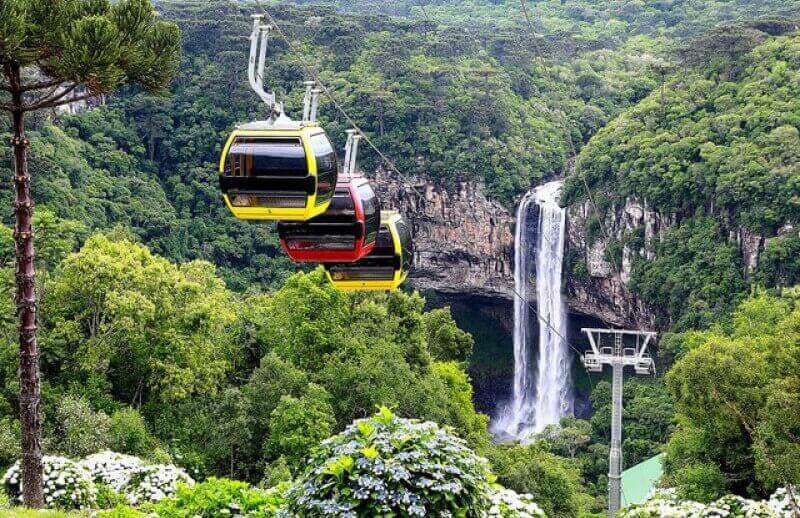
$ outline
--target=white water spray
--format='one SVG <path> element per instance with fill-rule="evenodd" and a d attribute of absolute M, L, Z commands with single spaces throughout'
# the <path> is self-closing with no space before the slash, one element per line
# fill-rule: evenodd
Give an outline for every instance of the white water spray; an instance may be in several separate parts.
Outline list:
<path fill-rule="evenodd" d="M 524 442 L 548 425 L 553 424 L 572 411 L 570 368 L 571 360 L 568 344 L 561 338 L 567 335 L 567 313 L 561 291 L 562 268 L 565 234 L 566 211 L 558 205 L 561 182 L 555 181 L 543 185 L 528 193 L 521 201 L 517 212 L 515 242 L 514 356 L 514 382 L 512 399 L 505 407 L 491 428 L 498 438 L 516 439 Z M 535 263 L 536 279 L 536 298 L 539 334 L 537 362 L 534 370 L 531 325 L 531 319 L 537 319 L 528 306 L 533 300 L 531 287 L 531 263 Z M 537 231 L 533 241 L 528 224 L 531 213 L 531 201 L 539 208 Z M 535 260 L 530 244 L 535 243 Z"/>

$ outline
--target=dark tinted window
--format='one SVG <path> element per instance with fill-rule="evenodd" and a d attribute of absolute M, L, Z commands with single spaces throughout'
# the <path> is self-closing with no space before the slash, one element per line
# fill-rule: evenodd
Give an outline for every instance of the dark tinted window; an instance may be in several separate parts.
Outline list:
<path fill-rule="evenodd" d="M 310 139 L 310 145 L 316 159 L 318 172 L 333 171 L 336 169 L 336 155 L 332 146 L 326 135 L 323 132 L 312 136 Z"/>
<path fill-rule="evenodd" d="M 401 219 L 396 224 L 397 229 L 402 248 L 403 269 L 407 271 L 410 269 L 413 262 L 413 245 L 409 228 L 405 221 Z"/>
<path fill-rule="evenodd" d="M 320 205 L 327 202 L 331 199 L 336 183 L 338 174 L 337 167 L 336 155 L 330 142 L 324 133 L 320 133 L 310 137 L 310 144 L 315 157 L 317 168 L 317 200 L 316 204 Z"/>
<path fill-rule="evenodd" d="M 305 176 L 308 172 L 305 152 L 300 139 L 282 139 L 255 137 L 237 137 L 230 147 L 224 175 L 231 176 Z"/>
<path fill-rule="evenodd" d="M 355 213 L 354 203 L 349 190 L 345 189 L 336 189 L 330 205 L 325 215 L 338 216 L 347 216 L 354 217 Z"/>
<path fill-rule="evenodd" d="M 370 243 L 375 240 L 380 224 L 380 209 L 377 197 L 369 184 L 365 183 L 358 188 L 358 192 L 361 200 L 365 216 L 365 227 L 366 237 L 365 242 Z"/>

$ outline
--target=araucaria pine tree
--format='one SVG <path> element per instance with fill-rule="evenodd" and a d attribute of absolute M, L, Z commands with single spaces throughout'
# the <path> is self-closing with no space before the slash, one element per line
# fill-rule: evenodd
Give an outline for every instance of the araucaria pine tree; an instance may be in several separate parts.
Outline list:
<path fill-rule="evenodd" d="M 43 506 L 40 401 L 37 332 L 37 304 L 34 262 L 34 236 L 31 222 L 33 207 L 30 176 L 27 166 L 27 150 L 29 143 L 25 133 L 25 115 L 29 112 L 47 109 L 106 94 L 125 84 L 136 84 L 151 92 L 161 91 L 168 85 L 179 63 L 180 33 L 176 25 L 159 21 L 149 0 L 121 0 L 112 4 L 107 0 L 0 0 L 0 63 L 2 67 L 0 107 L 11 115 L 12 127 L 14 210 L 15 221 L 14 234 L 16 265 L 16 299 L 19 328 L 20 413 L 24 499 L 25 506 L 39 507 Z"/>

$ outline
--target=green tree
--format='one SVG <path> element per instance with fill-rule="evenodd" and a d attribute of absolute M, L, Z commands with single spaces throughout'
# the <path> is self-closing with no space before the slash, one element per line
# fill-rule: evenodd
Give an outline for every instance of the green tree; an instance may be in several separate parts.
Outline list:
<path fill-rule="evenodd" d="M 665 462 L 667 477 L 681 490 L 705 500 L 711 500 L 724 491 L 753 496 L 764 496 L 780 485 L 799 482 L 797 436 L 800 426 L 797 419 L 798 372 L 800 368 L 800 309 L 796 293 L 789 291 L 784 299 L 758 291 L 740 304 L 732 316 L 730 329 L 718 329 L 705 334 L 702 342 L 695 345 L 678 360 L 667 375 L 667 384 L 675 400 L 678 424 L 667 445 Z"/>
<path fill-rule="evenodd" d="M 471 356 L 474 343 L 472 336 L 459 328 L 453 320 L 450 307 L 434 309 L 423 314 L 423 319 L 429 351 L 434 359 L 441 361 L 452 361 L 467 362 Z"/>
<path fill-rule="evenodd" d="M 531 494 L 548 516 L 559 517 L 567 517 L 576 516 L 587 509 L 592 499 L 581 487 L 581 473 L 577 464 L 541 449 L 539 445 L 495 445 L 486 452 L 500 483 L 505 486 L 518 492 Z"/>
<path fill-rule="evenodd" d="M 269 458 L 276 458 L 283 457 L 291 468 L 296 472 L 303 466 L 303 460 L 310 452 L 313 447 L 331 434 L 335 421 L 332 408 L 329 402 L 330 396 L 324 388 L 314 384 L 309 384 L 304 394 L 298 398 L 287 395 L 282 396 L 277 406 L 271 415 L 269 435 L 263 449 Z"/>
<path fill-rule="evenodd" d="M 25 133 L 25 114 L 104 94 L 126 83 L 138 84 L 151 91 L 158 91 L 167 85 L 177 65 L 179 45 L 179 31 L 173 24 L 157 21 L 149 0 L 125 0 L 114 5 L 104 0 L 85 0 L 70 2 L 27 0 L 9 0 L 0 4 L 0 62 L 3 68 L 2 88 L 7 94 L 1 108 L 10 113 L 13 132 L 15 239 L 18 313 L 20 328 L 19 338 L 20 414 L 23 457 L 24 503 L 35 508 L 43 506 L 41 433 L 39 391 L 37 328 L 32 202 L 27 157 L 28 140 Z"/>

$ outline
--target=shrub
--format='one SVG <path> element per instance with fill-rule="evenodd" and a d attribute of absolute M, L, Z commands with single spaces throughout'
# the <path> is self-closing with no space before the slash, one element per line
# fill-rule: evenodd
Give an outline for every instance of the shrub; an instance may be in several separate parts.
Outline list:
<path fill-rule="evenodd" d="M 709 504 L 705 504 L 690 500 L 680 500 L 677 490 L 670 488 L 655 491 L 646 502 L 625 509 L 620 513 L 620 518 L 659 518 L 665 516 L 679 516 L 687 518 L 725 517 L 732 518 L 769 518 L 777 516 L 793 516 L 789 508 L 779 509 L 780 504 L 773 508 L 773 499 L 777 503 L 782 497 L 774 495 L 770 501 L 755 501 L 732 495 L 725 496 Z"/>
<path fill-rule="evenodd" d="M 490 475 L 487 461 L 468 448 L 465 442 L 433 423 L 399 418 L 383 407 L 373 418 L 356 421 L 341 433 L 324 441 L 310 458 L 306 470 L 287 492 L 287 510 L 294 515 L 336 514 L 342 516 L 371 516 L 393 514 L 404 516 L 482 516 L 489 508 Z"/>
<path fill-rule="evenodd" d="M 299 398 L 286 395 L 281 396 L 279 403 L 271 415 L 269 426 L 269 433 L 265 446 L 265 453 L 271 457 L 284 457 L 289 467 L 295 470 L 301 466 L 303 459 L 315 445 L 330 435 L 335 422 L 333 411 L 329 402 L 330 396 L 324 388 L 314 384 L 309 384 L 306 394 Z"/>
<path fill-rule="evenodd" d="M 157 502 L 176 493 L 178 483 L 193 484 L 194 482 L 185 471 L 172 465 L 162 464 L 149 465 L 137 457 L 106 451 L 88 457 L 81 461 L 82 466 L 93 481 L 98 484 L 106 485 L 112 490 L 123 495 L 131 505 L 139 505 L 149 502 Z"/>
<path fill-rule="evenodd" d="M 504 486 L 523 493 L 532 495 L 549 517 L 569 517 L 578 515 L 580 511 L 586 508 L 591 497 L 584 493 L 581 484 L 581 471 L 568 460 L 542 450 L 536 445 L 495 445 L 485 451 L 491 462 L 500 483 Z"/>
<path fill-rule="evenodd" d="M 135 506 L 150 502 L 158 502 L 175 494 L 179 484 L 193 485 L 195 481 L 183 470 L 175 466 L 161 464 L 141 467 L 134 471 L 125 492 L 131 504 Z"/>
<path fill-rule="evenodd" d="M 96 488 L 88 474 L 78 463 L 62 457 L 50 456 L 45 456 L 43 461 L 44 465 L 44 498 L 46 507 L 64 509 L 84 509 L 96 506 Z M 8 469 L 4 476 L 0 480 L 0 484 L 14 501 L 22 503 L 20 465 L 19 461 Z"/>
<path fill-rule="evenodd" d="M 100 451 L 108 447 L 108 436 L 110 421 L 109 417 L 103 412 L 94 412 L 86 400 L 68 395 L 62 399 L 57 406 L 55 419 L 57 424 L 53 447 L 56 452 L 73 457 L 79 457 Z"/>
<path fill-rule="evenodd" d="M 500 486 L 495 486 L 490 493 L 491 505 L 488 516 L 493 517 L 525 518 L 544 517 L 545 513 L 541 509 L 533 500 L 532 496 L 528 494 L 519 494 L 511 490 L 503 488 Z"/>
<path fill-rule="evenodd" d="M 126 496 L 116 491 L 110 487 L 104 484 L 95 484 L 96 490 L 96 500 L 98 509 L 114 509 L 120 506 L 126 506 L 128 503 Z"/>
<path fill-rule="evenodd" d="M 155 514 L 161 518 L 217 517 L 226 515 L 239 516 L 274 516 L 282 502 L 282 498 L 277 490 L 266 491 L 253 488 L 246 483 L 224 479 L 211 478 L 204 482 L 193 486 L 180 485 L 175 496 L 161 501 L 154 509 Z"/>
<path fill-rule="evenodd" d="M 8 418 L 4 418 L 0 420 L 0 469 L 10 466 L 20 455 L 19 427 L 18 422 Z"/>
<path fill-rule="evenodd" d="M 673 481 L 678 488 L 678 497 L 685 500 L 695 500 L 701 502 L 710 502 L 724 494 L 726 482 L 725 476 L 715 464 L 696 462 L 679 469 L 673 477 Z"/>
<path fill-rule="evenodd" d="M 132 408 L 127 408 L 113 412 L 110 420 L 108 442 L 110 448 L 115 451 L 139 456 L 150 457 L 158 446 L 158 442 L 152 435 L 148 429 L 144 419 L 139 412 Z"/>
<path fill-rule="evenodd" d="M 144 465 L 141 459 L 131 456 L 109 451 L 103 452 L 91 455 L 82 460 L 81 464 L 87 471 L 92 480 L 96 483 L 105 485 L 117 492 L 124 492 L 131 480 L 133 473 Z"/>

